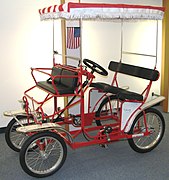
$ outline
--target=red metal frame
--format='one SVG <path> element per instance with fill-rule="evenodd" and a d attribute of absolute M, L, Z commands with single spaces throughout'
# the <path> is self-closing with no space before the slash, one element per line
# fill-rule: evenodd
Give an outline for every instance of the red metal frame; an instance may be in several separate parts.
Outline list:
<path fill-rule="evenodd" d="M 59 115 L 62 121 L 58 121 L 57 124 L 62 125 L 70 124 L 74 126 L 80 128 L 73 131 L 69 131 L 69 134 L 74 141 L 72 143 L 64 132 L 56 131 L 58 130 L 53 130 L 54 133 L 58 133 L 62 137 L 63 137 L 65 141 L 70 147 L 74 149 L 86 146 L 97 144 L 105 144 L 125 138 L 132 138 L 132 135 L 125 133 L 125 129 L 137 110 L 144 104 L 148 96 L 152 84 L 151 80 L 148 85 L 142 93 L 144 96 L 143 102 L 137 101 L 126 101 L 120 102 L 117 99 L 117 109 L 120 109 L 120 112 L 118 116 L 111 113 L 111 115 L 106 115 L 99 118 L 95 116 L 95 112 L 98 105 L 104 97 L 108 97 L 107 93 L 101 92 L 103 91 L 98 90 L 98 93 L 104 93 L 102 95 L 95 104 L 92 110 L 90 106 L 91 96 L 92 89 L 97 90 L 94 88 L 90 89 L 89 92 L 88 111 L 86 114 L 84 111 L 84 95 L 90 85 L 95 77 L 92 73 L 87 71 L 83 66 L 76 68 L 54 63 L 55 67 L 63 68 L 78 73 L 78 76 L 53 76 L 49 73 L 45 72 L 53 70 L 50 68 L 32 68 L 31 73 L 36 85 L 32 87 L 25 91 L 23 99 L 26 104 L 26 112 L 28 116 L 33 115 L 35 123 L 42 123 L 43 120 L 50 119 L 51 122 L 54 122 L 55 118 Z M 70 77 L 78 77 L 78 82 L 79 86 L 76 89 L 74 94 L 68 94 L 60 95 L 55 86 L 55 95 L 50 92 L 46 91 L 47 93 L 46 97 L 42 101 L 38 101 L 33 97 L 29 96 L 29 92 L 35 88 L 37 88 L 37 82 L 34 73 L 36 71 L 42 73 L 49 76 L 54 82 L 54 78 L 61 77 L 67 78 Z M 124 102 L 137 102 L 141 103 L 139 107 L 135 109 L 135 110 L 128 119 L 126 123 L 125 128 L 121 131 L 121 127 L 122 107 Z M 78 104 L 80 105 L 80 114 L 74 115 L 82 120 L 80 125 L 74 125 L 73 118 L 75 117 L 70 117 L 60 116 L 64 111 L 69 109 Z M 93 121 L 100 120 L 105 121 L 103 120 L 109 118 L 116 120 L 109 125 L 114 130 L 107 135 L 103 133 L 103 126 L 93 126 Z M 75 96 L 79 98 L 70 104 L 69 104 L 62 109 L 57 108 L 57 97 L 73 97 Z M 46 115 L 43 109 L 43 105 L 52 98 L 54 99 L 54 113 L 50 115 Z M 80 135 L 80 134 L 84 134 L 88 141 L 80 142 L 76 142 L 76 137 Z M 32 112 L 29 107 L 28 99 L 32 101 L 33 105 L 35 103 L 38 107 Z M 112 81 L 112 85 L 118 86 L 117 76 L 117 72 L 116 72 Z M 87 86 L 83 87 L 83 82 L 82 77 L 86 76 L 88 81 Z M 145 133 L 140 134 L 140 136 L 146 136 L 150 133 L 147 129 Z M 38 121 L 36 114 L 40 114 L 42 121 Z M 90 132 L 94 132 L 92 131 L 96 131 L 96 135 L 91 135 Z M 109 106 L 111 110 L 113 109 L 109 101 Z M 145 127 L 146 125 L 146 118 L 144 115 Z"/>

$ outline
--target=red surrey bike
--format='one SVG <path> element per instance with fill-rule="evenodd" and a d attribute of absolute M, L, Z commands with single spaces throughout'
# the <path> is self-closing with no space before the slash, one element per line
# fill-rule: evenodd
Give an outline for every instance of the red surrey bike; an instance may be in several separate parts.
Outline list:
<path fill-rule="evenodd" d="M 132 149 L 137 152 L 144 153 L 151 151 L 159 144 L 164 134 L 165 128 L 165 123 L 161 112 L 152 107 L 164 100 L 164 97 L 158 96 L 148 101 L 147 100 L 152 83 L 159 79 L 159 73 L 156 69 L 156 63 L 153 69 L 131 65 L 122 62 L 110 61 L 108 67 L 109 70 L 115 72 L 111 84 L 103 82 L 93 82 L 95 72 L 103 76 L 107 76 L 108 72 L 100 65 L 94 61 L 87 59 L 80 60 L 77 67 L 59 64 L 53 61 L 53 68 L 31 68 L 31 74 L 36 84 L 24 92 L 22 103 L 23 109 L 18 111 L 9 111 L 4 113 L 5 116 L 13 117 L 7 127 L 5 136 L 8 145 L 15 151 L 20 151 L 20 162 L 24 171 L 30 175 L 36 177 L 45 177 L 51 175 L 60 169 L 66 160 L 67 152 L 67 145 L 73 149 L 93 145 L 99 145 L 104 148 L 110 143 L 123 139 L 127 139 Z M 164 9 L 159 7 L 106 4 L 69 3 L 58 6 L 50 6 L 39 11 L 42 20 L 63 18 L 68 19 L 80 19 L 80 21 L 87 19 L 117 20 L 134 19 L 152 19 L 158 20 L 162 18 Z M 141 94 L 119 87 L 118 78 L 119 74 L 140 78 L 148 82 Z M 49 115 L 44 110 L 44 105 L 53 99 L 54 104 L 53 113 Z M 37 97 L 30 94 L 36 89 L 45 93 L 43 100 L 39 101 Z M 59 105 L 59 99 L 64 97 L 69 98 L 67 104 L 62 109 Z M 80 113 L 74 114 L 69 114 L 69 110 L 79 104 Z M 37 81 L 36 74 L 39 73 L 49 77 L 42 81 Z M 92 93 L 99 95 L 96 102 L 91 108 Z M 85 100 L 84 95 L 88 92 L 88 110 L 85 114 Z M 86 137 L 84 141 L 78 138 L 82 136 Z M 54 56 L 60 54 L 54 50 Z M 70 126 L 75 128 L 70 130 Z"/>

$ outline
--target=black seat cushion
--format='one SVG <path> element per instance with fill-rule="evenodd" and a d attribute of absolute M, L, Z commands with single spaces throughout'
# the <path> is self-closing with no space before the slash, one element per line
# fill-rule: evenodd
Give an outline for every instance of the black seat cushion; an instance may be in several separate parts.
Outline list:
<path fill-rule="evenodd" d="M 121 100 L 127 100 L 125 99 L 132 100 L 143 101 L 143 96 L 137 93 L 125 90 L 124 91 L 117 94 L 117 98 Z"/>
<path fill-rule="evenodd" d="M 96 88 L 104 91 L 105 92 L 109 92 L 115 94 L 119 93 L 120 92 L 124 91 L 125 90 L 114 86 L 112 86 L 106 83 L 100 82 L 96 82 L 98 83 L 91 83 L 91 85 L 89 86 L 94 87 Z"/>
<path fill-rule="evenodd" d="M 60 74 L 61 76 L 62 70 L 63 69 L 54 67 L 52 69 L 51 76 L 54 76 L 52 77 L 59 76 L 55 78 L 54 79 L 54 83 L 60 83 L 60 76 L 59 78 Z M 51 77 L 48 79 L 47 80 L 48 83 L 52 83 L 52 79 Z"/>
<path fill-rule="evenodd" d="M 61 84 L 55 84 L 57 91 L 58 89 L 59 94 L 73 94 L 74 92 L 74 88 L 69 87 Z M 48 81 L 41 81 L 37 83 L 37 87 L 38 86 L 54 94 L 56 94 L 56 92 L 52 84 L 47 82 Z"/>
<path fill-rule="evenodd" d="M 124 63 L 111 61 L 108 68 L 109 68 L 109 70 L 116 72 L 122 73 L 124 74 L 133 76 L 149 80 L 154 81 L 158 80 L 159 76 L 159 72 L 157 70 L 151 69 L 146 68 L 132 65 L 126 64 Z"/>
<path fill-rule="evenodd" d="M 77 82 L 78 78 L 76 77 L 63 77 L 60 79 L 60 83 L 63 85 L 67 86 L 71 88 L 75 88 L 77 86 Z M 65 76 L 77 76 L 77 72 L 70 71 L 66 69 L 63 69 L 62 71 L 62 75 Z"/>
<path fill-rule="evenodd" d="M 139 94 L 134 92 L 128 91 L 124 89 L 113 86 L 102 82 L 96 82 L 98 83 L 93 83 L 92 82 L 91 87 L 94 87 L 103 91 L 104 92 L 111 93 L 116 95 L 117 99 L 124 100 L 128 99 L 129 100 L 136 100 L 141 101 L 143 100 L 143 96 Z"/>
<path fill-rule="evenodd" d="M 53 67 L 52 70 L 51 75 L 54 77 L 58 75 L 61 77 L 56 77 L 54 80 L 54 86 L 52 83 L 52 78 L 50 78 L 46 81 L 43 81 L 37 82 L 37 86 L 41 87 L 41 88 L 54 94 L 58 93 L 57 92 L 58 90 L 59 94 L 73 94 L 75 89 L 76 89 L 78 80 L 78 77 L 74 77 L 72 76 L 77 76 L 77 72 L 66 70 L 68 69 L 63 69 L 55 67 Z M 56 86 L 57 91 L 55 89 Z"/>

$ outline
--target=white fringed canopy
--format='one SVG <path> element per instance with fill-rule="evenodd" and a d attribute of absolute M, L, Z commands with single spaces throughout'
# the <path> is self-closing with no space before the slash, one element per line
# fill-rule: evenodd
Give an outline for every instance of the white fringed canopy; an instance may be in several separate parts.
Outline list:
<path fill-rule="evenodd" d="M 70 2 L 63 4 L 59 5 L 55 5 L 41 9 L 39 11 L 41 20 L 59 19 L 74 20 L 82 19 L 85 20 L 117 20 L 121 19 L 128 20 L 139 20 L 143 19 L 154 20 L 159 20 L 163 19 L 164 12 L 164 8 L 163 7 L 151 6 L 133 5 L 123 4 L 114 4 L 84 3 L 74 3 Z"/>

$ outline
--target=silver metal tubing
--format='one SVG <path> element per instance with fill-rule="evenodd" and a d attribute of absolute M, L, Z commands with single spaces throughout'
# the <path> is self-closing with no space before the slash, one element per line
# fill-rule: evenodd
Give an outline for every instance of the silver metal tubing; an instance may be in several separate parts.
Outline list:
<path fill-rule="evenodd" d="M 82 22 L 82 17 L 79 21 L 80 33 L 80 64 L 82 64 L 82 27 L 83 29 L 82 25 L 83 27 Z"/>
<path fill-rule="evenodd" d="M 58 55 L 68 58 L 79 61 L 80 59 L 81 61 L 81 58 L 73 56 L 70 56 L 62 54 L 55 52 L 56 55 Z"/>
<path fill-rule="evenodd" d="M 121 20 L 121 50 L 120 63 L 122 61 L 123 51 L 123 20 Z"/>
<path fill-rule="evenodd" d="M 54 26 L 54 19 L 53 22 L 53 52 L 54 50 L 54 31 L 55 27 L 54 29 L 55 24 Z"/>
<path fill-rule="evenodd" d="M 124 51 L 121 53 L 125 54 L 138 55 L 143 56 L 156 57 L 156 55 L 152 55 L 148 54 L 137 53 Z"/>
<path fill-rule="evenodd" d="M 158 20 L 155 22 L 157 22 L 156 31 L 156 57 L 155 68 L 157 64 L 157 60 L 158 50 Z"/>

